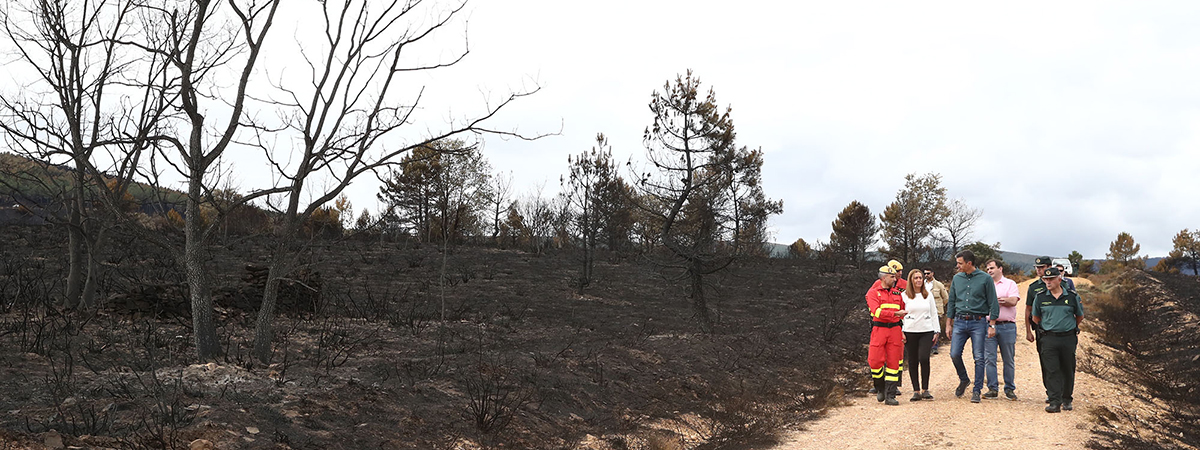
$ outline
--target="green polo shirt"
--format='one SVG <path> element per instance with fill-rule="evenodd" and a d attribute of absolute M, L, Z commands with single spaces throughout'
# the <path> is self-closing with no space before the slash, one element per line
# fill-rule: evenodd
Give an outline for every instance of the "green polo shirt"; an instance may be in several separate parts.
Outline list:
<path fill-rule="evenodd" d="M 946 316 L 952 318 L 956 315 L 962 314 L 981 315 L 987 315 L 994 319 L 999 316 L 999 306 L 994 281 L 989 274 L 977 269 L 972 274 L 958 273 L 953 277 L 949 291 L 949 297 L 946 309 Z"/>
<path fill-rule="evenodd" d="M 1033 305 L 1032 316 L 1041 318 L 1041 328 L 1046 331 L 1061 332 L 1068 332 L 1077 328 L 1076 316 L 1085 316 L 1080 297 L 1075 290 L 1064 289 L 1061 295 L 1055 299 L 1049 288 L 1038 294 Z"/>
<path fill-rule="evenodd" d="M 1045 282 L 1040 278 L 1038 278 L 1028 286 L 1025 302 L 1027 306 L 1033 306 L 1033 299 L 1039 294 L 1047 289 Z"/>

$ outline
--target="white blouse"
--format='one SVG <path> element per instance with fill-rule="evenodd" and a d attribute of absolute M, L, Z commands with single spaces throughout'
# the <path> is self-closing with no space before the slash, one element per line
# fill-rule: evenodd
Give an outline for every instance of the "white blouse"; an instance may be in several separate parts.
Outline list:
<path fill-rule="evenodd" d="M 926 296 L 917 291 L 913 291 L 916 297 L 909 299 L 907 292 L 902 294 L 908 313 L 903 319 L 903 324 L 902 328 L 903 332 L 915 333 L 928 332 L 940 332 L 940 325 L 938 321 L 936 302 L 935 297 L 931 294 Z"/>

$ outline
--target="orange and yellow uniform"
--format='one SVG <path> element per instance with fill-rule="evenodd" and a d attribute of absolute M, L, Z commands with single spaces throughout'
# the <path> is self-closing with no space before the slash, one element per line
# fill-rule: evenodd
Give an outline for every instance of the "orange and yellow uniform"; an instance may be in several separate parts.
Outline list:
<path fill-rule="evenodd" d="M 890 383 L 899 383 L 903 356 L 903 339 L 901 318 L 894 313 L 906 308 L 901 289 L 895 286 L 888 288 L 877 282 L 866 294 L 866 299 L 872 319 L 872 328 L 868 359 L 876 389 L 882 389 Z"/>

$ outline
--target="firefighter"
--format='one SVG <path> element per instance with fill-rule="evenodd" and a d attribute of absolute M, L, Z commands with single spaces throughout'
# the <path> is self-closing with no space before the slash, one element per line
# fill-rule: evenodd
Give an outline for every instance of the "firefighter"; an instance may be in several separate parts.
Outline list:
<path fill-rule="evenodd" d="M 899 261 L 895 260 L 891 260 L 886 264 L 890 267 L 895 270 L 898 276 L 896 282 L 896 286 L 902 294 L 907 288 L 907 280 L 901 276 L 904 274 L 904 267 Z"/>
<path fill-rule="evenodd" d="M 887 262 L 887 266 L 895 270 L 897 275 L 897 279 L 895 285 L 895 290 L 903 294 L 907 287 L 907 282 L 903 276 L 903 264 L 894 259 Z M 903 383 L 903 376 L 894 387 L 894 395 L 899 396 Z M 899 370 L 903 372 L 907 354 L 902 354 L 899 364 Z M 878 280 L 873 284 L 872 289 L 876 289 L 880 287 L 881 282 Z M 872 394 L 877 394 L 873 386 L 868 392 Z"/>
<path fill-rule="evenodd" d="M 885 265 L 879 268 L 878 276 L 879 280 L 865 295 L 872 319 L 872 329 L 868 356 L 868 360 L 878 401 L 891 406 L 899 405 L 896 394 L 901 376 L 900 364 L 903 357 L 902 317 L 907 314 L 904 301 L 897 286 L 898 272 L 893 267 Z"/>

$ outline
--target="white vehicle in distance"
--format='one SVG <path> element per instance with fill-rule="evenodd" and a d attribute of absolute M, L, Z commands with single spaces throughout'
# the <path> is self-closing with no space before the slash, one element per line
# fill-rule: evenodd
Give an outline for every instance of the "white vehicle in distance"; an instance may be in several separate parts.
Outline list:
<path fill-rule="evenodd" d="M 1065 258 L 1053 258 L 1051 265 L 1054 266 L 1062 265 L 1064 269 L 1066 275 L 1073 276 L 1073 267 L 1069 259 Z"/>

